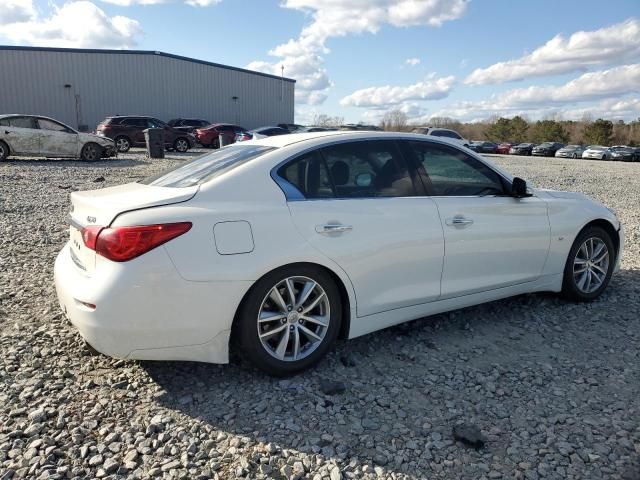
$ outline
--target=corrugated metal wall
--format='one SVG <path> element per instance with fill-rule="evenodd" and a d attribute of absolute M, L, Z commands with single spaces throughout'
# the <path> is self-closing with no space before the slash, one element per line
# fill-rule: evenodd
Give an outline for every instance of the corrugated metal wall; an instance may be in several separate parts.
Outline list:
<path fill-rule="evenodd" d="M 260 126 L 294 122 L 294 82 L 271 77 L 154 54 L 106 53 L 0 48 L 0 113 L 20 113 L 50 116 L 74 127 L 85 124 L 91 131 L 104 118 L 111 115 L 150 115 L 165 121 L 175 118 L 201 118 L 216 122 L 235 123 L 250 129 Z"/>

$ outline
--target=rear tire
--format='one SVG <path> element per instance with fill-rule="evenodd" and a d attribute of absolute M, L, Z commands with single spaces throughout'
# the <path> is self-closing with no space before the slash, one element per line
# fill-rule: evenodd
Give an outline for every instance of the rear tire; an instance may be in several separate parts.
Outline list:
<path fill-rule="evenodd" d="M 287 376 L 309 368 L 318 362 L 330 349 L 339 333 L 342 316 L 341 297 L 337 286 L 329 274 L 320 268 L 310 265 L 297 265 L 278 269 L 268 274 L 258 281 L 251 289 L 240 308 L 235 326 L 241 355 L 245 357 L 258 368 L 273 376 Z"/>
<path fill-rule="evenodd" d="M 80 157 L 82 161 L 92 162 L 100 160 L 102 155 L 102 148 L 98 145 L 94 143 L 88 143 L 83 146 Z"/>
<path fill-rule="evenodd" d="M 564 271 L 562 294 L 566 298 L 573 301 L 582 302 L 591 301 L 599 297 L 609 284 L 616 260 L 616 254 L 613 242 L 609 234 L 602 228 L 595 226 L 588 226 L 579 233 L 574 242 L 568 256 Z"/>
<path fill-rule="evenodd" d="M 129 151 L 131 147 L 131 142 L 129 138 L 125 136 L 119 136 L 114 139 L 117 151 L 121 153 L 125 153 Z"/>
<path fill-rule="evenodd" d="M 7 159 L 9 155 L 9 149 L 8 145 L 4 142 L 0 140 L 0 161 L 3 161 Z"/>

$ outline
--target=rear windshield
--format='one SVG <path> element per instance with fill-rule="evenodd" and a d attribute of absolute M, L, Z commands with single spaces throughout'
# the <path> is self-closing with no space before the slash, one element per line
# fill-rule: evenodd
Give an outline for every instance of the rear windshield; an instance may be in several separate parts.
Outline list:
<path fill-rule="evenodd" d="M 197 158 L 191 161 L 159 174 L 140 181 L 140 183 L 153 186 L 170 187 L 188 187 L 201 184 L 211 179 L 226 173 L 243 164 L 266 153 L 275 149 L 274 147 L 255 145 L 247 145 L 233 144 Z"/>

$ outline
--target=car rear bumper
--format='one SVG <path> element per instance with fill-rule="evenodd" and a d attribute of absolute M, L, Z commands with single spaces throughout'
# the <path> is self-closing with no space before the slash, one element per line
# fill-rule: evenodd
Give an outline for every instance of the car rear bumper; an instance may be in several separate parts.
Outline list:
<path fill-rule="evenodd" d="M 97 257 L 96 268 L 91 275 L 85 274 L 72 262 L 68 243 L 57 256 L 54 269 L 55 285 L 60 305 L 66 316 L 90 345 L 101 353 L 119 358 L 154 360 L 185 360 L 224 363 L 228 363 L 228 344 L 232 322 L 238 305 L 252 282 L 189 282 L 180 277 L 163 247 L 158 248 L 129 262 L 118 263 Z"/>

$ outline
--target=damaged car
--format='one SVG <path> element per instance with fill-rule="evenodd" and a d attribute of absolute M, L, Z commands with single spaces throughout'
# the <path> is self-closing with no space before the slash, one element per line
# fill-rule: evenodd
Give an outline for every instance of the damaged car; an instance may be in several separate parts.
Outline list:
<path fill-rule="evenodd" d="M 88 161 L 94 161 L 115 156 L 117 152 L 113 140 L 87 133 L 79 132 L 68 126 L 56 120 L 41 116 L 11 114 L 13 115 L 0 115 L 0 162 L 11 156 L 31 156 L 57 158 L 73 158 Z"/>

